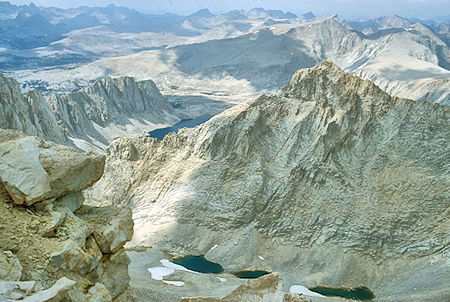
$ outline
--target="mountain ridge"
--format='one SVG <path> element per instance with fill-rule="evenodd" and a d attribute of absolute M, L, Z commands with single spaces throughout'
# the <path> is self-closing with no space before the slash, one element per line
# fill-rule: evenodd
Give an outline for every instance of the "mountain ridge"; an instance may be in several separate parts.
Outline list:
<path fill-rule="evenodd" d="M 0 96 L 2 100 L 0 104 L 0 128 L 19 130 L 26 134 L 38 136 L 60 143 L 78 147 L 83 150 L 103 150 L 114 138 L 145 135 L 149 131 L 161 126 L 165 126 L 179 121 L 183 114 L 173 108 L 166 97 L 161 94 L 152 80 L 136 82 L 133 78 L 127 77 L 112 78 L 108 77 L 74 93 L 62 96 L 52 95 L 45 99 L 39 91 L 31 90 L 25 95 L 21 92 L 19 83 L 13 79 L 0 75 Z"/>
<path fill-rule="evenodd" d="M 113 78 L 107 77 L 104 79 L 96 82 L 90 86 L 74 93 L 62 96 L 52 95 L 47 100 L 56 116 L 60 125 L 69 136 L 75 139 L 75 143 L 80 141 L 79 139 L 85 140 L 101 149 L 105 148 L 114 138 L 133 135 L 137 136 L 142 135 L 151 130 L 158 124 L 169 124 L 179 121 L 178 115 L 166 97 L 162 96 L 152 80 L 136 82 L 132 77 L 125 77 Z M 84 148 L 81 144 L 79 147 Z"/>
<path fill-rule="evenodd" d="M 446 68 L 450 61 L 450 53 L 446 44 L 427 27 L 415 24 L 405 29 L 387 29 L 367 36 L 350 28 L 343 20 L 335 17 L 329 17 L 299 24 L 274 24 L 226 38 L 211 39 L 160 49 L 144 51 L 137 54 L 100 60 L 68 70 L 61 68 L 50 72 L 44 71 L 17 74 L 19 81 L 26 82 L 36 78 L 47 80 L 51 89 L 58 90 L 58 86 L 65 88 L 78 82 L 103 77 L 107 74 L 117 76 L 128 75 L 140 79 L 153 78 L 163 92 L 172 93 L 198 91 L 200 87 L 207 87 L 210 93 L 219 93 L 231 95 L 257 95 L 261 93 L 270 93 L 282 87 L 299 68 L 311 67 L 325 60 L 333 61 L 347 71 L 374 82 L 390 94 L 400 97 L 444 103 L 449 103 L 449 72 Z M 210 26 L 203 22 L 199 22 L 204 26 Z M 176 91 L 171 87 L 177 87 Z"/>
<path fill-rule="evenodd" d="M 448 119 L 450 112 L 449 106 L 392 97 L 370 82 L 348 74 L 332 63 L 326 62 L 312 68 L 299 70 L 284 89 L 273 94 L 246 101 L 218 115 L 196 128 L 180 130 L 177 134 L 169 134 L 161 141 L 152 138 L 118 139 L 106 149 L 107 161 L 105 176 L 86 196 L 94 205 L 106 199 L 113 204 L 132 208 L 136 228 L 132 245 L 173 251 L 175 255 L 206 254 L 207 259 L 222 265 L 226 270 L 235 271 L 261 269 L 259 255 L 264 258 L 264 270 L 281 272 L 284 280 L 301 280 L 305 286 L 369 287 L 381 301 L 391 301 L 416 284 L 414 280 L 428 280 L 427 287 L 420 287 L 420 293 L 426 296 L 445 297 L 450 296 L 439 274 L 430 273 L 433 267 L 443 274 L 449 273 L 445 266 L 448 226 L 446 219 L 450 165 L 445 160 L 450 154 L 446 141 L 449 134 Z M 436 261 L 430 266 L 430 258 Z"/>

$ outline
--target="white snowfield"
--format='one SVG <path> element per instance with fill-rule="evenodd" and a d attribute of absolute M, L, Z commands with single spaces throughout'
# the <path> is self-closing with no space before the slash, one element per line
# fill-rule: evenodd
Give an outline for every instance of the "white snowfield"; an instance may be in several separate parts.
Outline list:
<path fill-rule="evenodd" d="M 163 266 L 161 267 L 156 267 L 148 268 L 149 273 L 150 271 L 151 277 L 152 279 L 164 282 L 165 284 L 172 285 L 180 287 L 185 285 L 186 284 L 182 281 L 174 281 L 164 280 L 164 276 L 165 277 L 177 271 L 183 271 L 198 274 L 200 273 L 188 269 L 180 265 L 173 263 L 166 259 L 159 260 Z"/>
<path fill-rule="evenodd" d="M 173 263 L 166 259 L 163 259 L 160 261 L 163 266 L 167 268 L 173 269 L 179 271 L 184 271 L 198 274 L 198 272 L 190 270 L 180 265 Z"/>
<path fill-rule="evenodd" d="M 148 268 L 148 270 L 151 274 L 151 277 L 155 280 L 163 280 L 164 277 L 169 275 L 175 272 L 175 270 L 170 268 L 162 267 L 151 267 L 153 268 Z"/>
<path fill-rule="evenodd" d="M 300 285 L 292 285 L 289 290 L 289 293 L 294 294 L 301 294 L 306 296 L 319 297 L 325 298 L 326 297 L 318 293 L 314 292 L 310 290 L 304 286 Z"/>

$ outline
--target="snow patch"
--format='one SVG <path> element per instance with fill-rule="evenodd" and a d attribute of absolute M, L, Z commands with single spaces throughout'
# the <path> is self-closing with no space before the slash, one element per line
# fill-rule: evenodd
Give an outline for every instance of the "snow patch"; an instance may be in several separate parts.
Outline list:
<path fill-rule="evenodd" d="M 192 270 L 190 270 L 180 265 L 173 263 L 166 259 L 163 259 L 159 261 L 161 262 L 161 263 L 164 267 L 172 269 L 179 271 L 183 271 L 197 274 L 201 274 L 200 273 Z"/>
<path fill-rule="evenodd" d="M 185 271 L 189 271 L 189 270 L 182 266 L 177 264 L 173 263 L 166 259 L 164 259 L 160 260 L 161 263 L 164 267 L 176 270 Z"/>
<path fill-rule="evenodd" d="M 175 269 L 171 268 L 163 267 L 151 267 L 153 268 L 148 268 L 149 273 L 150 271 L 151 277 L 152 279 L 157 280 L 161 280 L 166 276 L 171 274 L 175 272 Z"/>
<path fill-rule="evenodd" d="M 187 269 L 180 265 L 173 263 L 166 259 L 159 260 L 163 266 L 161 267 L 156 267 L 148 268 L 149 273 L 150 271 L 151 277 L 152 279 L 160 281 L 167 283 L 166 280 L 163 280 L 164 277 L 169 275 L 175 272 L 176 271 L 182 271 L 194 273 L 198 274 L 200 273 Z M 176 284 L 169 283 L 167 284 L 171 284 L 174 285 Z M 177 286 L 183 286 L 181 285 L 175 285 Z"/>
<path fill-rule="evenodd" d="M 324 298 L 326 297 L 318 293 L 314 292 L 310 290 L 304 286 L 300 285 L 292 285 L 289 290 L 289 293 L 294 294 L 301 294 L 307 296 L 320 297 Z"/>

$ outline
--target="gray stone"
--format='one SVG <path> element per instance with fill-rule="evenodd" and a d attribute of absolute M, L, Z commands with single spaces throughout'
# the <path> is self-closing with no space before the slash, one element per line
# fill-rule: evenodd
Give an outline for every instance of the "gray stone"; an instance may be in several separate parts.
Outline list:
<path fill-rule="evenodd" d="M 102 283 L 96 283 L 95 286 L 91 287 L 88 292 L 89 296 L 89 301 L 92 302 L 111 302 L 112 298 L 110 293 Z"/>
<path fill-rule="evenodd" d="M 123 247 L 125 243 L 132 239 L 133 231 L 133 223 L 131 210 L 126 208 L 118 208 L 110 206 L 99 208 L 91 207 L 84 207 L 77 212 L 76 215 L 89 223 L 93 231 L 94 236 L 102 252 L 106 254 L 115 253 Z M 109 222 L 106 221 L 102 222 L 107 216 Z"/>
<path fill-rule="evenodd" d="M 0 146 L 0 179 L 3 183 L 5 188 L 11 196 L 15 203 L 20 204 L 31 205 L 36 202 L 42 200 L 44 195 L 51 191 L 50 184 L 50 178 L 42 166 L 39 160 L 39 149 L 35 137 L 24 137 L 1 143 Z"/>
<path fill-rule="evenodd" d="M 124 250 L 122 250 L 117 253 L 110 255 L 105 255 L 99 265 L 94 271 L 89 274 L 89 278 L 97 282 L 101 282 L 108 290 L 110 292 L 113 299 L 126 290 L 130 279 L 128 272 L 128 266 L 130 261 Z"/>
<path fill-rule="evenodd" d="M 84 196 L 82 192 L 76 192 L 74 193 L 70 193 L 59 198 L 54 202 L 54 206 L 57 208 L 58 207 L 66 207 L 71 210 L 70 211 L 74 212 L 80 208 L 83 204 L 84 200 Z"/>
<path fill-rule="evenodd" d="M 31 294 L 31 293 L 35 291 L 36 285 L 36 281 L 25 281 L 23 282 L 18 282 L 18 285 L 19 289 L 23 291 L 27 296 Z"/>
<path fill-rule="evenodd" d="M 10 251 L 3 251 L 5 252 L 0 252 L 0 280 L 11 281 L 19 281 L 22 275 L 22 267 L 18 258 Z"/>
<path fill-rule="evenodd" d="M 92 153 L 83 154 L 72 148 L 40 140 L 33 137 L 20 137 L 13 139 L 7 140 L 0 143 L 0 179 L 15 203 L 29 206 L 37 202 L 64 196 L 70 193 L 79 192 L 93 185 L 103 174 L 105 159 L 103 155 Z M 69 200 L 69 206 L 72 202 L 72 207 L 76 207 L 79 200 Z M 0 129 L 0 133 L 6 131 Z"/>
<path fill-rule="evenodd" d="M 73 149 L 31 137 L 24 138 L 18 133 L 0 129 L 0 146 L 8 145 L 12 148 L 7 149 L 4 159 L 11 155 L 26 157 L 24 145 L 30 144 L 35 147 L 29 154 L 31 159 L 35 155 L 35 164 L 46 173 L 50 191 L 35 193 L 36 198 L 30 199 L 29 196 L 15 197 L 17 203 L 28 205 L 33 202 L 33 208 L 28 209 L 12 204 L 9 195 L 17 194 L 11 190 L 7 191 L 0 182 L 0 216 L 5 217 L 1 224 L 8 235 L 1 237 L 1 246 L 6 247 L 17 247 L 27 265 L 26 274 L 22 276 L 22 268 L 16 256 L 10 252 L 0 252 L 0 280 L 18 280 L 22 277 L 28 280 L 39 280 L 42 286 L 48 287 L 54 283 L 58 277 L 66 276 L 78 282 L 80 286 L 70 286 L 72 282 L 59 281 L 51 289 L 33 294 L 35 290 L 35 281 L 28 284 L 16 282 L 10 283 L 0 281 L 0 302 L 10 298 L 32 301 L 57 301 L 74 298 L 77 302 L 104 301 L 111 301 L 112 297 L 108 290 L 112 290 L 115 296 L 120 294 L 128 287 L 128 259 L 122 248 L 125 242 L 131 238 L 133 226 L 130 211 L 116 208 L 99 211 L 87 221 L 73 214 L 80 208 L 84 200 L 82 190 L 92 185 L 103 174 L 105 156 L 90 153 L 82 154 Z M 93 234 L 94 229 L 100 232 L 105 239 L 101 242 L 106 245 L 109 252 L 114 254 L 103 255 Z M 17 187 L 25 188 L 34 180 L 17 173 Z M 87 274 L 93 275 L 95 282 L 103 283 L 95 286 L 88 292 L 89 286 L 85 286 L 85 280 L 90 285 Z M 8 176 L 13 177 L 14 168 L 6 163 L 2 168 L 8 169 Z M 15 164 L 19 169 L 32 170 L 36 167 L 20 167 L 21 163 L 19 159 Z M 70 287 L 70 297 L 66 297 L 66 291 Z M 26 143 L 13 145 L 18 141 L 22 140 Z"/>
<path fill-rule="evenodd" d="M 64 212 L 54 211 L 50 211 L 51 216 L 51 220 L 47 228 L 43 231 L 42 236 L 47 237 L 51 237 L 55 235 L 55 233 L 56 229 L 62 225 L 66 216 Z"/>
<path fill-rule="evenodd" d="M 67 271 L 76 272 L 80 274 L 84 275 L 90 272 L 96 268 L 99 264 L 100 260 L 102 256 L 101 252 L 92 236 L 86 242 L 86 249 L 84 249 L 78 245 L 73 241 L 69 241 L 64 247 L 62 251 L 54 253 L 50 256 L 50 263 L 55 271 L 61 269 Z"/>
<path fill-rule="evenodd" d="M 65 277 L 61 277 L 63 278 L 58 279 L 54 285 L 50 288 L 36 293 L 30 296 L 26 297 L 20 301 L 27 302 L 57 302 L 61 301 L 66 297 L 68 292 L 76 283 L 76 282 Z"/>
<path fill-rule="evenodd" d="M 103 174 L 105 159 L 103 155 L 92 153 L 81 153 L 72 148 L 48 142 L 41 141 L 40 146 L 40 162 L 49 175 L 50 181 L 51 192 L 45 195 L 43 199 L 56 198 L 75 192 L 81 191 L 93 185 Z"/>
<path fill-rule="evenodd" d="M 0 281 L 0 301 L 6 301 L 11 295 L 14 291 L 13 297 L 28 296 L 32 294 L 35 290 L 36 282 L 34 281 Z"/>
<path fill-rule="evenodd" d="M 17 288 L 15 288 L 15 289 L 11 291 L 8 297 L 8 299 L 15 300 L 21 300 L 27 295 L 23 291 Z"/>

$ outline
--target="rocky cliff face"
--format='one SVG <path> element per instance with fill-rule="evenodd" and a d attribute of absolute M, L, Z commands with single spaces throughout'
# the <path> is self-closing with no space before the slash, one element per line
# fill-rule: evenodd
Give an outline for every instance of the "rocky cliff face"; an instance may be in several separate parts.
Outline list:
<path fill-rule="evenodd" d="M 67 141 L 65 134 L 58 126 L 56 119 L 47 103 L 39 92 L 34 89 L 24 96 L 21 92 L 19 83 L 13 79 L 0 75 L 0 128 L 13 129 L 21 131 L 29 135 L 33 135 L 43 137 L 59 143 L 63 143 Z"/>
<path fill-rule="evenodd" d="M 64 96 L 51 95 L 47 100 L 37 91 L 33 90 L 24 95 L 21 92 L 19 84 L 14 80 L 0 75 L 0 128 L 19 130 L 25 134 L 38 136 L 59 143 L 75 146 L 82 150 L 103 149 L 114 139 L 121 137 L 134 137 L 141 136 L 161 125 L 173 124 L 180 120 L 180 113 L 176 111 L 151 80 L 136 82 L 133 78 L 125 77 L 112 79 L 108 77 L 95 83 L 86 89 Z"/>
<path fill-rule="evenodd" d="M 133 224 L 130 210 L 111 207 L 99 208 L 85 206 L 82 191 L 93 184 L 103 175 L 105 157 L 93 154 L 82 154 L 73 149 L 31 136 L 25 137 L 15 132 L 7 130 L 0 130 L 0 231 L 0 300 L 47 301 L 111 301 L 126 291 L 129 282 L 128 269 L 129 261 L 122 246 L 133 236 Z"/>
<path fill-rule="evenodd" d="M 158 89 L 151 80 L 136 82 L 133 78 L 124 77 L 112 79 L 108 77 L 102 80 L 95 82 L 92 86 L 80 91 L 60 97 L 55 95 L 50 96 L 48 101 L 60 125 L 69 136 L 75 140 L 82 139 L 102 148 L 106 147 L 114 138 L 143 135 L 158 124 L 174 123 L 179 120 L 175 111 L 166 98 L 161 95 Z"/>
<path fill-rule="evenodd" d="M 442 281 L 442 276 L 448 275 L 448 242 L 449 158 L 449 107 L 391 97 L 372 83 L 345 73 L 334 64 L 326 62 L 316 67 L 298 71 L 284 89 L 270 96 L 262 96 L 228 110 L 196 128 L 169 135 L 161 142 L 151 138 L 119 139 L 107 148 L 106 174 L 89 194 L 92 202 L 102 203 L 105 199 L 115 204 L 128 205 L 135 211 L 135 244 L 163 246 L 177 254 L 202 253 L 231 271 L 255 268 L 282 272 L 286 287 L 299 280 L 307 286 L 323 285 L 344 287 L 369 286 L 381 301 L 407 300 L 411 298 L 409 290 L 415 288 L 416 297 L 449 297 L 450 293 Z M 260 261 L 256 255 L 262 255 L 265 260 Z"/>

